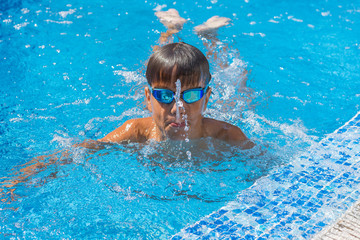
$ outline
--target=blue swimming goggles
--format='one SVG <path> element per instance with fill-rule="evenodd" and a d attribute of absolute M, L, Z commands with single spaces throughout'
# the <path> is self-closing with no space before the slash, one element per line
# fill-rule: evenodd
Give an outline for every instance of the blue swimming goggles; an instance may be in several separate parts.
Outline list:
<path fill-rule="evenodd" d="M 206 88 L 197 88 L 189 89 L 184 91 L 180 94 L 180 98 L 184 100 L 184 102 L 190 104 L 199 101 L 205 94 L 208 88 L 208 86 L 204 87 Z M 152 89 L 150 86 L 150 90 L 152 94 L 156 100 L 162 103 L 169 104 L 173 102 L 175 94 L 176 93 L 168 89 L 164 89 L 156 88 Z"/>

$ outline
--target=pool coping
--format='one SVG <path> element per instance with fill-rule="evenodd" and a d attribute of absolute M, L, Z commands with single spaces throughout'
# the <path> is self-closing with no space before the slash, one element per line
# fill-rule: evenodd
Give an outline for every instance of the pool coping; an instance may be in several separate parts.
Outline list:
<path fill-rule="evenodd" d="M 360 200 L 352 206 L 348 211 L 333 224 L 325 228 L 315 236 L 312 240 L 346 240 L 350 239 L 359 240 L 360 238 Z"/>
<path fill-rule="evenodd" d="M 257 180 L 251 187 L 240 192 L 235 200 L 230 202 L 223 207 L 195 223 L 186 227 L 171 239 L 296 239 L 309 239 L 333 224 L 351 207 L 360 199 L 360 147 L 360 111 L 352 119 L 303 153 L 288 164 L 281 167 L 270 174 Z"/>

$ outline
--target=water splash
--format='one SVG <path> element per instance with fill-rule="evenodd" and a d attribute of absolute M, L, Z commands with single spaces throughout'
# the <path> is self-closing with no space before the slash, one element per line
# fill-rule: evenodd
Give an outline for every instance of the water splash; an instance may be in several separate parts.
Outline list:
<path fill-rule="evenodd" d="M 189 126 L 187 118 L 188 118 L 187 114 L 185 114 L 183 115 L 183 119 L 185 122 L 185 126 L 184 130 L 186 133 L 184 134 L 186 134 L 185 138 L 185 142 L 189 142 L 189 138 L 188 136 Z"/>
<path fill-rule="evenodd" d="M 180 99 L 181 91 L 181 82 L 179 78 L 175 83 L 176 87 L 175 97 L 176 109 L 176 122 L 180 122 L 180 117 L 181 119 L 182 120 L 184 120 L 185 124 L 185 129 L 184 127 L 185 132 L 189 132 L 189 128 L 188 117 L 185 112 L 184 104 L 183 103 Z M 186 133 L 185 140 L 186 142 L 190 142 L 189 141 L 188 133 Z M 182 109 L 184 114 L 183 114 L 180 116 L 180 109 Z"/>
<path fill-rule="evenodd" d="M 185 132 L 188 132 L 189 129 L 188 118 L 187 114 L 185 112 L 184 106 L 182 101 L 180 100 L 181 90 L 181 82 L 179 78 L 175 83 L 176 85 L 175 102 L 176 100 L 176 121 L 179 122 L 180 118 L 180 110 L 181 108 L 184 112 L 185 113 L 181 116 L 181 120 L 184 120 L 185 124 L 185 129 L 184 127 Z M 189 142 L 188 134 L 186 134 L 185 139 L 186 142 Z"/>
<path fill-rule="evenodd" d="M 180 99 L 181 87 L 181 83 L 180 79 L 177 79 L 176 83 L 175 81 L 176 87 L 176 92 L 175 96 L 176 106 L 176 121 L 179 122 L 180 117 L 180 113 L 179 108 L 184 106 L 183 105 L 183 104 L 181 100 Z"/>

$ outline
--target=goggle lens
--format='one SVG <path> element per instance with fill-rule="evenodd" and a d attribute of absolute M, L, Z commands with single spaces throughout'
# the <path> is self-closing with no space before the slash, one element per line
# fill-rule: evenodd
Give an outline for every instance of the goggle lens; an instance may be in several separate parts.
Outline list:
<path fill-rule="evenodd" d="M 172 91 L 165 89 L 154 89 L 152 91 L 154 98 L 160 102 L 164 103 L 168 103 L 167 104 L 172 102 L 174 97 L 174 93 Z"/>
<path fill-rule="evenodd" d="M 204 93 L 204 89 L 192 89 L 190 90 L 184 91 L 182 97 L 186 103 L 192 103 L 198 101 L 202 98 Z"/>

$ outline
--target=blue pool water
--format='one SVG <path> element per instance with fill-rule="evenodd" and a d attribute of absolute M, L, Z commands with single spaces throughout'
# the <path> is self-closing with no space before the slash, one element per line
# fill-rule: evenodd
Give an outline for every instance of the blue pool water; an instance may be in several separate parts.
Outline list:
<path fill-rule="evenodd" d="M 360 81 L 359 35 L 360 5 L 351 1 L 288 2 L 284 1 L 263 2 L 254 0 L 224 2 L 219 0 L 170 2 L 164 1 L 99 1 L 5 1 L 1 0 L 0 9 L 0 177 L 1 181 L 0 230 L 1 237 L 50 238 L 146 238 L 166 238 L 234 199 L 238 193 L 252 185 L 258 178 L 287 163 L 344 124 L 359 111 Z M 187 143 L 166 142 L 161 144 L 118 146 L 95 153 L 88 153 L 81 149 L 72 149 L 70 145 L 88 139 L 99 139 L 129 118 L 149 116 L 143 105 L 144 74 L 146 61 L 164 28 L 154 15 L 155 8 L 165 10 L 175 7 L 188 21 L 175 40 L 181 39 L 207 52 L 201 41 L 193 32 L 192 28 L 215 14 L 232 18 L 232 25 L 220 30 L 218 38 L 231 50 L 222 55 L 231 65 L 225 69 L 220 69 L 215 61 L 211 62 L 213 95 L 206 115 L 230 122 L 242 128 L 258 145 L 253 151 L 242 151 L 224 144 L 206 139 Z M 58 157 L 67 149 L 72 152 L 70 157 L 41 169 L 15 186 L 9 186 L 9 182 L 22 178 L 21 168 L 36 166 L 34 158 L 60 151 Z M 241 75 L 245 68 L 250 72 L 247 84 Z M 50 163 L 52 159 L 45 157 L 39 163 Z M 266 155 L 260 155 L 260 151 L 266 151 Z"/>

